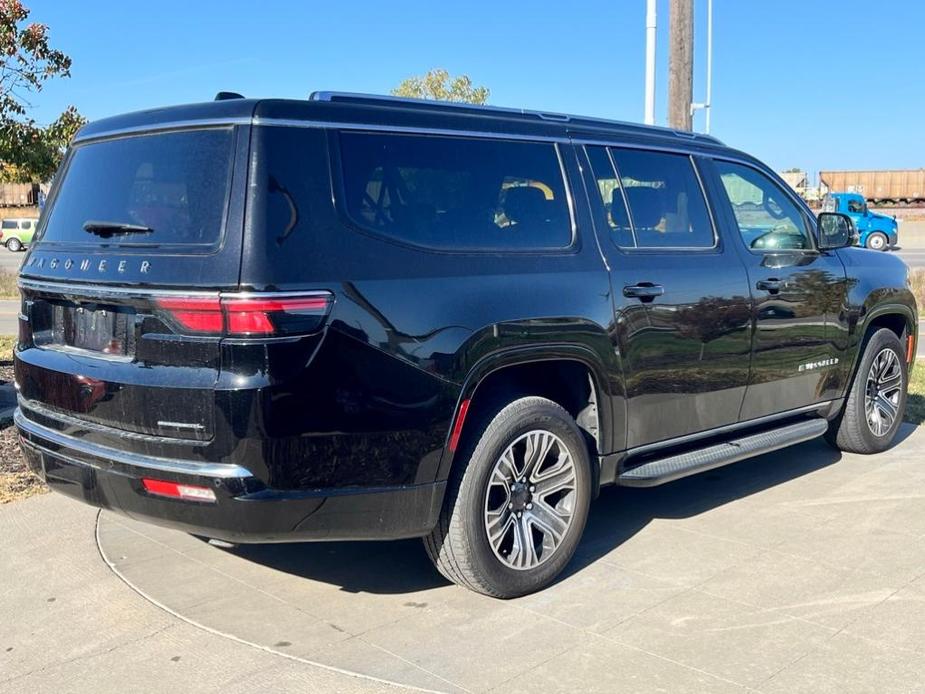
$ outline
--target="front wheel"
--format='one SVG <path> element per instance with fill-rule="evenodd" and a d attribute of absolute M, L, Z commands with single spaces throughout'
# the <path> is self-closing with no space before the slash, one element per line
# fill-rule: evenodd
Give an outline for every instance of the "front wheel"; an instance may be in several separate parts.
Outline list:
<path fill-rule="evenodd" d="M 550 584 L 573 556 L 585 526 L 591 495 L 591 471 L 587 444 L 572 417 L 556 403 L 540 397 L 526 397 L 511 402 L 474 428 L 456 463 L 438 525 L 425 540 L 425 547 L 438 570 L 448 579 L 471 590 L 499 598 L 512 598 L 539 590 Z"/>
<path fill-rule="evenodd" d="M 886 251 L 888 247 L 888 238 L 882 233 L 876 232 L 869 235 L 866 242 L 866 247 L 872 250 Z"/>
<path fill-rule="evenodd" d="M 16 252 L 20 251 L 22 247 L 22 243 L 17 238 L 13 237 L 6 242 L 6 246 L 9 251 Z"/>
<path fill-rule="evenodd" d="M 825 438 L 835 447 L 842 451 L 865 454 L 878 453 L 890 446 L 903 420 L 907 395 L 908 373 L 901 341 L 892 330 L 879 329 L 870 338 L 862 356 L 842 412 L 838 418 L 831 423 Z"/>

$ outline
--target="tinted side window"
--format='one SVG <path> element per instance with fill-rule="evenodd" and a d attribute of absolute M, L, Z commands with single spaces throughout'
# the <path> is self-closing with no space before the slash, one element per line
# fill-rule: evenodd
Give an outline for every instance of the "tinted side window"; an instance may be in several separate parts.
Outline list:
<path fill-rule="evenodd" d="M 864 203 L 856 199 L 850 199 L 848 202 L 848 211 L 854 213 L 864 213 Z"/>
<path fill-rule="evenodd" d="M 607 226 L 611 232 L 611 237 L 616 244 L 621 247 L 634 247 L 635 243 L 620 183 L 607 150 L 603 147 L 589 145 L 586 149 L 603 207 Z"/>
<path fill-rule="evenodd" d="M 612 149 L 612 154 L 618 170 L 629 207 L 637 244 L 641 248 L 675 247 L 680 248 L 709 248 L 715 245 L 714 231 L 704 197 L 690 157 L 684 155 L 636 150 Z"/>
<path fill-rule="evenodd" d="M 800 249 L 812 248 L 802 213 L 782 188 L 765 175 L 749 167 L 729 162 L 717 161 L 716 165 L 743 239 L 748 247 L 755 250 Z"/>
<path fill-rule="evenodd" d="M 569 247 L 572 240 L 572 229 L 560 162 L 554 144 L 424 136 L 342 132 L 340 138 L 346 212 L 354 223 L 379 234 L 418 245 L 446 249 L 553 249 Z"/>

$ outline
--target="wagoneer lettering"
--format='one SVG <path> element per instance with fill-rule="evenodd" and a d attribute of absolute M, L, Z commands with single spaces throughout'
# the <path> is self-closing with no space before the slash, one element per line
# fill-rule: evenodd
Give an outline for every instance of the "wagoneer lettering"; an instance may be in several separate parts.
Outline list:
<path fill-rule="evenodd" d="M 19 404 L 15 417 L 26 458 L 53 489 L 98 506 L 228 543 L 423 537 L 426 551 L 447 579 L 494 597 L 520 596 L 548 585 L 568 563 L 579 543 L 591 501 L 601 485 L 651 486 L 823 435 L 839 449 L 873 454 L 890 446 L 901 421 L 917 335 L 918 313 L 900 258 L 857 248 L 852 220 L 840 213 L 813 214 L 765 165 L 711 137 L 572 116 L 328 93 L 303 101 L 230 99 L 119 116 L 84 126 L 67 154 L 20 276 L 22 307 L 15 365 Z"/>

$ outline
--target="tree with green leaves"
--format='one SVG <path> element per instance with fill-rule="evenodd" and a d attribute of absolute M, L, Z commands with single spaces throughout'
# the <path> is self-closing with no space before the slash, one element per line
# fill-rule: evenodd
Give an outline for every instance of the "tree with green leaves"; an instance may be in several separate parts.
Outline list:
<path fill-rule="evenodd" d="M 73 106 L 68 107 L 55 121 L 43 128 L 27 115 L 29 106 L 28 95 L 41 91 L 45 82 L 51 78 L 70 76 L 71 60 L 66 54 L 49 46 L 48 27 L 41 23 L 27 22 L 31 11 L 18 0 L 0 0 L 0 179 L 21 182 L 39 182 L 49 180 L 58 167 L 65 149 L 76 132 L 86 121 Z"/>
<path fill-rule="evenodd" d="M 390 93 L 395 96 L 478 104 L 486 104 L 491 91 L 485 86 L 474 86 L 471 78 L 467 75 L 461 75 L 451 78 L 447 70 L 436 68 L 421 76 L 410 77 L 402 82 Z"/>

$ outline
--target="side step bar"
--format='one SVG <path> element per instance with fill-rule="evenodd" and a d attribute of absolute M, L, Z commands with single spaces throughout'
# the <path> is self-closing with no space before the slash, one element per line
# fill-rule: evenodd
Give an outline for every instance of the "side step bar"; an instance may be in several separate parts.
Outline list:
<path fill-rule="evenodd" d="M 818 437 L 827 431 L 828 423 L 825 419 L 810 419 L 775 429 L 734 439 L 707 447 L 650 461 L 628 469 L 618 476 L 615 484 L 633 487 L 651 487 L 786 447 Z"/>

